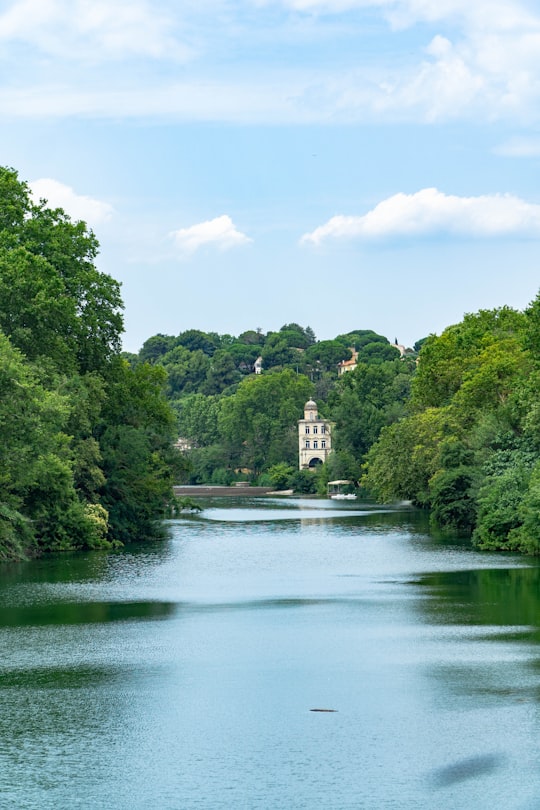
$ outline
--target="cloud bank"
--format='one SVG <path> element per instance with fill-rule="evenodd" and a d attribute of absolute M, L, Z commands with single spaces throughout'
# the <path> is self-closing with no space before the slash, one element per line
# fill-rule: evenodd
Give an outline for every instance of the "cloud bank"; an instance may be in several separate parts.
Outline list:
<path fill-rule="evenodd" d="M 207 245 L 213 245 L 221 250 L 226 250 L 252 242 L 248 236 L 238 230 L 229 215 L 223 215 L 213 219 L 196 224 L 192 226 L 174 231 L 171 235 L 182 253 L 190 255 L 194 253 L 200 248 Z"/>
<path fill-rule="evenodd" d="M 93 227 L 110 219 L 114 212 L 113 207 L 108 203 L 83 195 L 76 194 L 71 187 L 51 178 L 42 178 L 28 183 L 35 203 L 44 198 L 50 208 L 62 208 L 73 220 L 83 220 Z"/>
<path fill-rule="evenodd" d="M 232 4 L 222 0 L 189 0 L 179 4 L 166 0 L 56 0 L 11 0 L 0 14 L 0 60 L 9 65 L 0 94 L 0 109 L 5 117 L 137 117 L 266 123 L 347 123 L 403 120 L 421 122 L 460 120 L 531 122 L 540 119 L 540 14 L 532 0 L 302 0 L 245 0 Z M 347 57 L 337 68 L 334 50 Z M 386 44 L 378 50 L 372 31 Z M 280 53 L 279 65 L 275 60 L 276 47 Z"/>
<path fill-rule="evenodd" d="M 155 59 L 178 56 L 182 49 L 179 43 L 175 42 L 172 32 L 172 21 L 169 16 L 142 0 L 116 0 L 112 4 L 103 0 L 16 0 L 0 16 L 0 41 L 7 43 L 20 43 L 30 46 L 47 55 L 79 61 L 84 60 L 99 61 L 137 56 L 148 57 Z"/>
<path fill-rule="evenodd" d="M 363 216 L 334 216 L 329 221 L 302 237 L 301 242 L 318 246 L 329 239 L 361 239 L 368 240 L 426 236 L 443 234 L 467 237 L 540 236 L 540 205 L 532 204 L 510 194 L 485 195 L 473 197 L 462 197 L 444 194 L 435 188 L 425 188 L 413 194 L 398 193 L 384 200 Z"/>

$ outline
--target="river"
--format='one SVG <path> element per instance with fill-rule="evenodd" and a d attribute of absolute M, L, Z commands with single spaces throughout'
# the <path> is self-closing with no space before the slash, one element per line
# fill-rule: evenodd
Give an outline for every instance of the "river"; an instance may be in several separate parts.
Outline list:
<path fill-rule="evenodd" d="M 458 543 L 431 537 L 423 514 L 406 507 L 391 509 L 362 503 L 304 499 L 210 500 L 202 515 L 171 521 L 169 541 L 129 548 L 119 553 L 69 555 L 0 568 L 0 806 L 8 808 L 135 810 L 291 810 L 520 808 L 540 808 L 539 711 L 540 689 L 540 569 L 537 560 L 509 555 L 479 554 Z"/>

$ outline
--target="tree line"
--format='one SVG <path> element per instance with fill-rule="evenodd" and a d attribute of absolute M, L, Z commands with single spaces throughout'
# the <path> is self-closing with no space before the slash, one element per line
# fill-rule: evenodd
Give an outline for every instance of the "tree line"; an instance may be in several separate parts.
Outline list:
<path fill-rule="evenodd" d="M 294 489 L 301 492 L 324 491 L 329 477 L 360 477 L 364 454 L 378 436 L 382 427 L 391 423 L 404 414 L 403 408 L 421 341 L 402 356 L 400 350 L 385 337 L 369 329 L 360 329 L 338 335 L 334 339 L 318 341 L 311 327 L 290 323 L 265 334 L 259 329 L 244 331 L 238 337 L 191 329 L 174 336 L 160 334 L 149 337 L 137 355 L 127 355 L 134 368 L 146 363 L 167 371 L 167 396 L 176 413 L 185 461 L 184 482 L 226 484 L 246 478 L 254 483 Z M 312 396 L 316 399 L 321 413 L 336 422 L 334 453 L 318 475 L 298 470 L 298 444 L 297 421 L 302 416 L 304 403 Z M 353 352 L 357 363 L 356 372 L 339 375 L 339 363 L 351 359 Z M 254 373 L 257 357 L 262 365 L 262 374 Z"/>
<path fill-rule="evenodd" d="M 440 336 L 429 336 L 422 348 L 407 404 L 407 416 L 394 425 L 386 426 L 367 454 L 364 485 L 381 500 L 403 498 L 430 510 L 433 525 L 443 531 L 470 536 L 477 548 L 539 553 L 540 547 L 540 299 L 539 295 L 523 313 L 507 307 L 466 315 L 461 322 L 444 330 Z"/>
<path fill-rule="evenodd" d="M 461 322 L 421 340 L 402 357 L 388 339 L 370 330 L 355 330 L 328 341 L 318 341 L 310 328 L 292 323 L 264 335 L 257 329 L 235 337 L 191 330 L 174 337 L 159 335 L 150 338 L 131 362 L 163 367 L 168 373 L 167 395 L 178 417 L 178 430 L 185 443 L 184 481 L 226 483 L 242 478 L 303 492 L 324 492 L 327 481 L 338 477 L 356 481 L 366 493 L 382 502 L 405 500 L 430 511 L 433 528 L 446 534 L 468 536 L 475 547 L 538 553 L 540 544 L 540 295 L 522 312 L 506 307 L 467 314 Z M 299 471 L 297 425 L 307 398 L 314 397 L 323 416 L 333 422 L 333 453 L 317 473 Z M 351 349 L 358 353 L 356 370 L 338 375 L 338 363 L 351 357 Z M 264 361 L 262 375 L 253 374 L 253 364 L 258 356 Z"/>
<path fill-rule="evenodd" d="M 387 338 L 369 329 L 356 329 L 319 342 L 312 329 L 292 322 L 266 334 L 256 328 L 235 336 L 191 329 L 174 336 L 159 334 L 147 339 L 138 354 L 122 353 L 123 309 L 119 283 L 95 268 L 99 242 L 84 222 L 73 222 L 64 212 L 33 201 L 28 187 L 11 168 L 0 168 L 0 479 L 0 559 L 18 558 L 46 551 L 115 548 L 124 543 L 156 536 L 172 502 L 172 484 L 178 482 L 227 484 L 240 479 L 308 492 L 324 491 L 328 480 L 347 477 L 381 501 L 404 499 L 430 511 L 434 528 L 468 536 L 478 548 L 538 552 L 540 541 L 540 295 L 523 313 L 507 307 L 466 315 L 460 323 L 421 340 L 403 354 Z M 332 422 L 333 452 L 317 474 L 298 470 L 297 422 L 308 398 L 316 398 L 321 414 Z M 356 370 L 339 375 L 338 366 L 355 352 Z M 254 372 L 259 357 L 263 373 Z M 180 436 L 182 453 L 173 446 Z"/>
<path fill-rule="evenodd" d="M 175 415 L 164 394 L 168 376 L 162 367 L 145 364 L 133 366 L 121 355 L 122 307 L 119 284 L 94 266 L 99 244 L 84 222 L 74 222 L 60 209 L 49 209 L 45 201 L 33 202 L 29 188 L 12 168 L 0 168 L 0 434 L 3 442 L 0 457 L 0 559 L 22 558 L 42 552 L 75 549 L 110 549 L 131 541 L 156 536 L 182 459 L 173 447 L 177 433 Z"/>

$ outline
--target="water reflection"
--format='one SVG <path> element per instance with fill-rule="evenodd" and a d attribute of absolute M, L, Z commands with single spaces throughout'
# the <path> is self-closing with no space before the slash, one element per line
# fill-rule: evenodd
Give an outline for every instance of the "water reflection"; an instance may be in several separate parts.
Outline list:
<path fill-rule="evenodd" d="M 59 603 L 49 603 L 15 607 L 3 607 L 0 613 L 0 627 L 29 627 L 55 625 L 68 625 L 116 622 L 132 620 L 151 620 L 167 618 L 174 612 L 176 605 L 162 602 L 63 602 Z"/>
<path fill-rule="evenodd" d="M 234 807 L 264 810 L 351 810 L 359 808 L 419 810 L 497 807 L 520 810 L 540 796 L 540 775 L 536 760 L 539 687 L 540 567 L 522 558 L 478 554 L 459 544 L 429 535 L 426 515 L 406 507 L 386 511 L 360 502 L 342 505 L 310 499 L 241 502 L 233 500 L 209 506 L 201 516 L 170 521 L 171 541 L 112 554 L 69 555 L 0 569 L 0 790 L 5 806 L 30 810 L 71 810 L 77 803 L 92 810 L 229 810 Z"/>
<path fill-rule="evenodd" d="M 506 758 L 499 754 L 489 754 L 479 755 L 459 760 L 449 765 L 434 770 L 430 777 L 433 784 L 436 788 L 444 788 L 455 785 L 470 779 L 475 779 L 490 774 L 504 766 L 506 763 Z"/>
<path fill-rule="evenodd" d="M 422 610 L 431 622 L 469 626 L 482 625 L 508 628 L 530 626 L 530 637 L 540 641 L 538 633 L 540 625 L 540 567 L 535 563 L 533 567 L 515 567 L 491 569 L 481 569 L 432 573 L 419 578 L 414 584 L 427 592 L 430 598 L 419 603 Z"/>

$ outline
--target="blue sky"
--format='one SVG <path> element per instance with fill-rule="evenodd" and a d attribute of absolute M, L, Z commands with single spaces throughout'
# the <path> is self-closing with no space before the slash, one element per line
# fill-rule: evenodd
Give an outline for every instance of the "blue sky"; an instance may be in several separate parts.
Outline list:
<path fill-rule="evenodd" d="M 540 5 L 530 0 L 123 0 L 12 0 L 0 3 L 0 161 L 17 169 L 36 194 L 90 223 L 102 243 L 98 266 L 121 281 L 125 306 L 125 349 L 136 352 L 147 337 L 159 332 L 175 335 L 188 328 L 237 334 L 249 328 L 275 329 L 292 320 L 312 327 L 320 340 L 354 329 L 370 328 L 408 345 L 461 319 L 464 313 L 507 304 L 522 309 L 537 295 L 540 284 Z"/>

